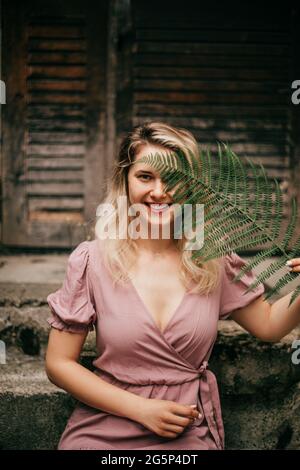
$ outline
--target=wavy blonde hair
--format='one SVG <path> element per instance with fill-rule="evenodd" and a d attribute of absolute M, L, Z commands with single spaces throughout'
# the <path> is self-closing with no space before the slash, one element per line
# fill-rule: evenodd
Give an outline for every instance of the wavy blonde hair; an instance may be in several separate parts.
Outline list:
<path fill-rule="evenodd" d="M 199 148 L 197 142 L 192 134 L 185 129 L 177 128 L 161 122 L 146 122 L 142 125 L 135 126 L 121 141 L 118 157 L 114 164 L 112 176 L 107 181 L 107 195 L 103 203 L 112 205 L 114 211 L 97 220 L 95 228 L 96 238 L 100 239 L 100 234 L 104 223 L 108 229 L 113 224 L 117 224 L 119 232 L 125 236 L 115 239 L 109 238 L 101 239 L 101 248 L 104 262 L 114 282 L 127 282 L 129 278 L 128 270 L 136 263 L 138 249 L 135 240 L 127 236 L 128 232 L 128 216 L 118 218 L 117 201 L 120 196 L 127 196 L 126 214 L 128 214 L 129 203 L 128 188 L 128 171 L 141 147 L 147 144 L 160 146 L 171 152 L 181 150 L 188 160 L 190 160 L 189 151 L 198 156 Z M 174 239 L 175 244 L 181 253 L 180 278 L 187 289 L 191 280 L 196 284 L 192 292 L 202 294 L 209 294 L 217 287 L 220 277 L 220 260 L 218 259 L 202 262 L 200 258 L 196 260 L 191 259 L 192 251 L 184 249 L 188 241 L 184 236 L 180 239 Z"/>

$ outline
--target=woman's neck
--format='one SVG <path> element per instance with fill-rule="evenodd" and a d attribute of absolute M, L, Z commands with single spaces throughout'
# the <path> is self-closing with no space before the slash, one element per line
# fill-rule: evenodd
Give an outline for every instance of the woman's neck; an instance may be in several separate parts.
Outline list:
<path fill-rule="evenodd" d="M 156 239 L 158 240 L 152 239 L 137 239 L 136 242 L 138 249 L 153 255 L 163 255 L 164 253 L 168 253 L 178 251 L 178 249 L 172 239 Z"/>

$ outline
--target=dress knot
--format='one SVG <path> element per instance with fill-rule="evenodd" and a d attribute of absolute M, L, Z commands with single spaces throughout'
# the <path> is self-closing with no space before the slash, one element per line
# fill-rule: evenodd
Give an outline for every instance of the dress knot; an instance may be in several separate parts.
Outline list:
<path fill-rule="evenodd" d="M 204 372 L 205 372 L 208 366 L 208 361 L 203 361 L 201 365 L 197 370 L 197 371 L 200 377 L 203 373 Z"/>

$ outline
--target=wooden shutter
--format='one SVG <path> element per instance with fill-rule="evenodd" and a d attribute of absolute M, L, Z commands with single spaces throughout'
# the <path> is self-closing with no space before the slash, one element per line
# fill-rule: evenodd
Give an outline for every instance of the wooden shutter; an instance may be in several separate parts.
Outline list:
<path fill-rule="evenodd" d="M 90 229 L 89 225 L 94 221 L 96 208 L 103 194 L 105 173 L 105 155 L 103 139 L 105 132 L 104 106 L 105 102 L 105 82 L 107 10 L 107 2 L 86 1 L 46 2 L 29 1 L 24 5 L 18 2 L 6 2 L 4 6 L 5 27 L 4 32 L 5 73 L 8 91 L 7 104 L 4 117 L 4 141 L 3 146 L 5 163 L 4 244 L 31 246 L 72 246 L 87 237 Z M 14 53 L 10 54 L 12 46 Z"/>
<path fill-rule="evenodd" d="M 291 48 L 290 13 L 288 5 L 284 8 L 273 5 L 270 9 L 261 2 L 210 2 L 202 3 L 189 0 L 185 2 L 155 0 L 150 3 L 133 1 L 133 34 L 132 48 L 134 52 L 132 74 L 132 120 L 135 125 L 148 119 L 165 121 L 177 126 L 189 129 L 204 148 L 208 146 L 215 152 L 217 141 L 228 142 L 238 155 L 248 157 L 255 163 L 262 163 L 271 178 L 275 177 L 280 181 L 282 189 L 287 192 L 290 180 L 289 161 L 291 151 L 290 126 L 290 70 Z M 284 215 L 289 215 L 289 197 L 286 192 Z"/>

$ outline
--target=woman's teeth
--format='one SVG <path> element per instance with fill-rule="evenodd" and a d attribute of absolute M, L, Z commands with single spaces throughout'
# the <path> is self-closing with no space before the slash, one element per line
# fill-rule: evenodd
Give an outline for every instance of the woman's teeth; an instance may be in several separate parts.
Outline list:
<path fill-rule="evenodd" d="M 162 212 L 168 209 L 169 207 L 169 205 L 167 204 L 149 204 L 149 205 L 151 209 L 151 211 L 156 212 Z"/>

